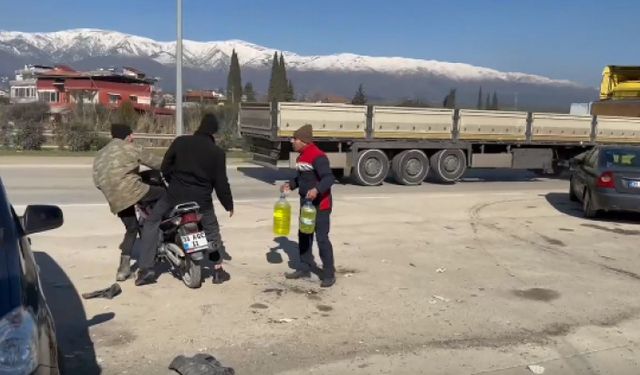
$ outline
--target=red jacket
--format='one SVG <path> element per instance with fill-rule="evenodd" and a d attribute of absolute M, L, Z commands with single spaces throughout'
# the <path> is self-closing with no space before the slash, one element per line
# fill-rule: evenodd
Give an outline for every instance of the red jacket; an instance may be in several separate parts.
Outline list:
<path fill-rule="evenodd" d="M 313 204 L 323 211 L 332 209 L 331 187 L 335 179 L 332 173 L 328 159 L 325 153 L 314 144 L 312 142 L 303 149 L 297 159 L 296 166 L 297 174 L 295 178 L 289 182 L 291 189 L 299 188 L 299 193 L 302 198 L 306 197 L 307 192 L 315 187 L 319 193 Z"/>

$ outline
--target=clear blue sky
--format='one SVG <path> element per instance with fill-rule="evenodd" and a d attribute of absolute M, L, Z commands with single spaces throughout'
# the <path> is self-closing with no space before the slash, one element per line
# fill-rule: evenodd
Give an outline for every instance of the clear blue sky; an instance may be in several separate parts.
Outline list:
<path fill-rule="evenodd" d="M 240 39 L 266 46 L 307 55 L 347 52 L 377 56 L 398 56 L 467 63 L 508 71 L 518 71 L 572 80 L 594 87 L 598 85 L 603 66 L 609 64 L 640 65 L 640 51 L 637 25 L 640 8 L 640 0 L 597 1 L 593 0 L 400 0 L 390 1 L 324 0 L 320 2 L 300 0 L 255 0 L 184 0 L 184 38 L 203 41 L 214 40 Z M 86 27 L 121 31 L 166 41 L 175 39 L 175 0 L 112 0 L 108 1 L 50 0 L 0 0 L 0 29 L 15 31 L 40 32 Z"/>

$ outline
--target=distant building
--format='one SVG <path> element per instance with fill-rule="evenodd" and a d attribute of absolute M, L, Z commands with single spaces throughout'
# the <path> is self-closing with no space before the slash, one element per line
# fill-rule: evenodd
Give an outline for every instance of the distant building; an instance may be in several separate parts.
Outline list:
<path fill-rule="evenodd" d="M 188 90 L 184 96 L 184 102 L 189 103 L 217 104 L 222 101 L 226 100 L 225 95 L 219 93 L 214 90 Z"/>
<path fill-rule="evenodd" d="M 310 102 L 323 103 L 348 104 L 351 103 L 351 99 L 341 96 L 332 94 L 322 93 L 314 93 L 310 98 Z"/>
<path fill-rule="evenodd" d="M 152 102 L 155 79 L 147 78 L 144 73 L 127 67 L 119 71 L 115 69 L 102 69 L 86 72 L 77 71 L 69 67 L 60 65 L 52 67 L 48 66 L 30 65 L 16 72 L 15 80 L 10 81 L 10 98 L 12 103 L 26 103 L 39 101 L 47 103 L 50 107 L 52 113 L 59 113 L 67 111 L 79 103 L 92 104 L 100 104 L 108 108 L 114 109 L 120 107 L 123 103 L 130 102 L 136 110 L 143 112 L 151 111 L 157 114 L 173 114 L 170 111 L 155 107 Z"/>

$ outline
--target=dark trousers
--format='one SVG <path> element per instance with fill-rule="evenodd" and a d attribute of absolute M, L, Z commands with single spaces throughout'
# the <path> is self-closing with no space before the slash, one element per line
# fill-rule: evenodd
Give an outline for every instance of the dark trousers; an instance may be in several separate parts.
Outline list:
<path fill-rule="evenodd" d="M 318 210 L 316 218 L 315 236 L 319 250 L 319 254 L 323 264 L 323 277 L 334 277 L 335 273 L 335 268 L 332 243 L 329 238 L 330 226 L 330 217 L 331 211 L 322 211 Z M 300 256 L 304 269 L 314 266 L 315 262 L 313 257 L 312 248 L 314 234 L 305 234 L 299 231 L 299 246 Z"/>
<path fill-rule="evenodd" d="M 162 197 L 156 202 L 145 222 L 142 230 L 140 250 L 140 257 L 138 261 L 139 267 L 142 270 L 149 270 L 153 268 L 155 264 L 155 259 L 160 238 L 161 233 L 159 227 L 163 217 L 173 206 L 167 194 L 163 193 Z"/>
<path fill-rule="evenodd" d="M 161 233 L 159 227 L 164 215 L 171 210 L 174 206 L 171 202 L 169 196 L 166 195 L 157 201 L 150 214 L 144 223 L 141 242 L 141 251 L 139 263 L 141 269 L 146 270 L 154 267 L 156 255 Z M 222 263 L 221 251 L 224 249 L 220 233 L 218 221 L 213 208 L 201 211 L 202 216 L 201 223 L 207 239 L 211 247 L 210 259 L 216 264 Z"/>
<path fill-rule="evenodd" d="M 125 227 L 125 232 L 123 240 L 119 247 L 121 250 L 121 255 L 126 256 L 130 256 L 137 236 L 139 232 L 139 226 L 134 205 L 122 210 L 117 215 L 121 220 Z M 138 202 L 144 205 L 151 204 L 159 199 L 164 193 L 164 189 L 154 186 L 150 186 L 148 193 Z"/>
<path fill-rule="evenodd" d="M 202 214 L 201 223 L 207 239 L 210 245 L 212 251 L 209 256 L 210 260 L 215 264 L 222 264 L 222 256 L 221 252 L 224 251 L 224 247 L 220 233 L 220 229 L 214 209 L 210 209 L 202 210 L 200 213 Z"/>

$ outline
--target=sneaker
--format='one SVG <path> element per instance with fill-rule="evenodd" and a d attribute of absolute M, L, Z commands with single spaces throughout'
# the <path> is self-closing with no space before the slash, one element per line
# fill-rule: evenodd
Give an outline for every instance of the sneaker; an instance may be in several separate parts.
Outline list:
<path fill-rule="evenodd" d="M 321 287 L 324 288 L 328 288 L 334 285 L 336 281 L 336 280 L 335 276 L 332 276 L 328 277 L 324 277 L 321 282 Z"/>
<path fill-rule="evenodd" d="M 120 257 L 120 264 L 117 270 L 116 280 L 120 282 L 127 280 L 131 275 L 130 260 L 130 256 L 124 256 L 124 255 Z"/>
<path fill-rule="evenodd" d="M 212 279 L 213 284 L 222 284 L 222 283 L 230 280 L 231 278 L 230 274 L 227 272 L 222 268 L 218 268 L 213 270 Z"/>
<path fill-rule="evenodd" d="M 156 282 L 156 275 L 154 271 L 152 270 L 144 270 L 140 269 L 138 272 L 137 277 L 135 281 L 135 285 L 137 286 L 141 286 L 154 283 Z"/>
<path fill-rule="evenodd" d="M 296 270 L 296 271 L 285 273 L 285 278 L 288 279 L 294 279 L 308 278 L 312 277 L 310 271 L 308 271 Z"/>

